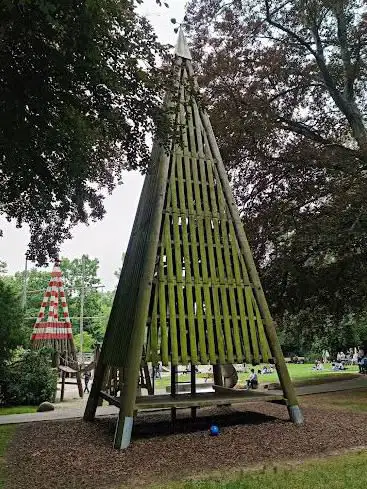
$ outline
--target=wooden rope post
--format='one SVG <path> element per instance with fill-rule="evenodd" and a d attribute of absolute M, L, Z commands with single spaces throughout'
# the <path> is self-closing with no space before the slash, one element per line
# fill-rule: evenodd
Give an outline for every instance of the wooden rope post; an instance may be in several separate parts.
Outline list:
<path fill-rule="evenodd" d="M 65 379 L 66 375 L 65 371 L 62 371 L 62 378 L 61 389 L 60 398 L 60 402 L 63 402 L 64 398 L 65 384 Z"/>
<path fill-rule="evenodd" d="M 171 397 L 174 398 L 176 397 L 177 389 L 177 366 L 171 364 Z M 171 410 L 171 424 L 172 432 L 174 432 L 175 431 L 176 415 L 177 414 L 176 407 L 172 407 Z"/>
<path fill-rule="evenodd" d="M 213 365 L 213 378 L 214 384 L 219 386 L 223 386 L 223 379 L 221 369 L 221 365 L 217 364 Z"/>
<path fill-rule="evenodd" d="M 102 360 L 102 353 L 96 365 L 93 382 L 87 403 L 83 419 L 86 421 L 94 421 L 95 415 L 99 400 L 99 395 L 103 385 L 105 376 L 106 366 Z"/>

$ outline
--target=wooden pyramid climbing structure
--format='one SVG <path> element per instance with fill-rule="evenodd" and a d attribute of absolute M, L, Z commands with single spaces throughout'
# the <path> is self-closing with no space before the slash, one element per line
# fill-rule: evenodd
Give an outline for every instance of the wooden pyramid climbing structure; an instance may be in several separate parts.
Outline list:
<path fill-rule="evenodd" d="M 54 352 L 54 366 L 61 369 L 63 381 L 62 386 L 61 401 L 64 396 L 65 375 L 69 375 L 74 374 L 80 397 L 83 397 L 83 391 L 80 372 L 73 337 L 72 325 L 69 314 L 63 282 L 60 264 L 57 260 L 54 265 L 49 283 L 45 292 L 31 338 L 31 345 L 33 349 L 40 349 L 44 347 L 51 348 Z M 60 305 L 62 310 L 62 320 L 59 316 L 59 311 Z M 72 382 L 65 382 L 67 383 L 76 384 Z"/>
<path fill-rule="evenodd" d="M 33 331 L 31 338 L 31 344 L 34 349 L 39 349 L 43 347 L 50 347 L 56 352 L 69 358 L 76 361 L 76 352 L 73 338 L 72 325 L 69 314 L 63 283 L 62 274 L 59 262 L 55 262 L 47 289 L 46 289 L 40 309 Z M 60 305 L 62 309 L 62 319 L 59 318 L 59 309 Z"/>
<path fill-rule="evenodd" d="M 155 407 L 137 398 L 137 385 L 140 367 L 148 362 L 170 364 L 174 367 L 180 364 L 211 364 L 217 367 L 235 363 L 275 362 L 291 418 L 301 424 L 302 418 L 267 304 L 208 116 L 200 106 L 195 95 L 196 91 L 190 52 L 183 34 L 180 29 L 174 65 L 176 84 L 166 99 L 176 129 L 169 153 L 156 142 L 153 147 L 151 168 L 145 180 L 132 232 L 85 415 L 86 420 L 93 420 L 99 397 L 103 397 L 103 379 L 107 367 L 119 367 L 122 373 L 121 395 L 116 404 L 120 406 L 120 414 L 115 436 L 115 447 L 126 448 L 130 441 L 134 412 L 144 406 Z M 184 406 L 199 406 L 219 403 L 215 395 L 200 399 L 193 389 L 191 399 Z M 179 406 L 178 397 L 173 394 L 174 399 L 160 400 L 158 407 Z"/>

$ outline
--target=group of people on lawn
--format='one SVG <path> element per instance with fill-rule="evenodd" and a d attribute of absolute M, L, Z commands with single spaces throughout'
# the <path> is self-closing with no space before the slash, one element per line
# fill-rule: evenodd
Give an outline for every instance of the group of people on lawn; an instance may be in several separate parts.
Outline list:
<path fill-rule="evenodd" d="M 360 373 L 367 373 L 367 356 L 364 349 L 360 347 L 354 349 L 350 348 L 346 354 L 342 351 L 338 352 L 336 356 L 336 360 L 332 362 L 332 370 L 337 371 L 345 370 L 346 365 L 358 365 Z M 330 356 L 327 350 L 323 350 L 322 355 L 322 361 L 317 359 L 313 367 L 313 370 L 323 370 L 323 365 L 329 361 Z"/>

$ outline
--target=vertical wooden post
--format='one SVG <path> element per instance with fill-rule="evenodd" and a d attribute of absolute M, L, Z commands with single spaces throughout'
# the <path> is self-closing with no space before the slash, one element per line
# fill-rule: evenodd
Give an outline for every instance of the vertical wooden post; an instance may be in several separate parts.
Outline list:
<path fill-rule="evenodd" d="M 171 362 L 171 397 L 174 398 L 176 397 L 177 389 L 177 366 L 173 366 Z M 174 432 L 175 428 L 176 416 L 176 412 L 177 412 L 175 407 L 171 407 L 171 419 L 172 431 Z"/>
<path fill-rule="evenodd" d="M 154 393 L 154 385 L 152 382 L 150 375 L 149 368 L 147 364 L 144 364 L 143 370 L 145 378 L 145 384 L 149 395 L 153 395 Z"/>
<path fill-rule="evenodd" d="M 155 207 L 147 234 L 148 241 L 142 267 L 141 286 L 140 284 L 137 300 L 138 307 L 135 312 L 133 328 L 126 364 L 125 380 L 123 392 L 121 394 L 121 403 L 119 420 L 116 429 L 114 443 L 115 448 L 123 449 L 129 447 L 133 424 L 133 416 L 135 404 L 137 384 L 142 356 L 145 333 L 146 321 L 149 307 L 152 285 L 152 278 L 154 274 L 165 196 L 167 179 L 169 166 L 169 157 L 161 147 L 159 159 L 157 163 L 159 165 L 155 193 Z M 147 223 L 143 221 L 141 225 L 147 227 Z"/>
<path fill-rule="evenodd" d="M 65 371 L 62 370 L 62 378 L 61 389 L 60 398 L 60 402 L 63 402 L 64 398 L 65 384 Z"/>
<path fill-rule="evenodd" d="M 152 382 L 151 380 L 152 388 L 152 395 L 154 395 L 155 391 L 155 368 L 153 364 L 152 367 Z"/>
<path fill-rule="evenodd" d="M 256 267 L 237 207 L 229 183 L 227 174 L 220 154 L 209 118 L 207 114 L 203 112 L 203 125 L 206 130 L 213 154 L 216 160 L 216 166 L 236 232 L 237 238 L 247 266 L 252 283 L 254 287 L 254 291 L 264 322 L 265 329 L 270 346 L 276 362 L 276 367 L 282 388 L 285 396 L 288 402 L 288 410 L 292 421 L 296 424 L 303 424 L 303 416 L 298 404 L 298 400 L 285 363 L 284 358 L 276 332 L 275 327 L 261 284 Z"/>
<path fill-rule="evenodd" d="M 191 370 L 190 374 L 191 380 L 191 396 L 195 396 L 196 392 L 196 366 L 193 364 L 191 364 Z M 191 410 L 191 416 L 192 420 L 195 420 L 196 418 L 196 413 L 197 409 L 196 407 L 192 407 Z"/>
<path fill-rule="evenodd" d="M 93 382 L 87 403 L 83 419 L 86 421 L 93 421 L 95 417 L 96 410 L 98 405 L 100 391 L 102 390 L 103 383 L 106 369 L 106 365 L 102 362 L 102 355 L 100 355 L 98 362 L 96 366 L 95 371 Z"/>
<path fill-rule="evenodd" d="M 82 398 L 83 398 L 83 389 L 81 376 L 81 372 L 79 368 L 80 367 L 77 367 L 78 369 L 76 373 L 77 387 L 78 385 L 79 397 Z"/>
<path fill-rule="evenodd" d="M 221 369 L 221 365 L 217 364 L 215 365 L 213 365 L 213 378 L 214 384 L 219 386 L 223 386 L 223 379 Z"/>

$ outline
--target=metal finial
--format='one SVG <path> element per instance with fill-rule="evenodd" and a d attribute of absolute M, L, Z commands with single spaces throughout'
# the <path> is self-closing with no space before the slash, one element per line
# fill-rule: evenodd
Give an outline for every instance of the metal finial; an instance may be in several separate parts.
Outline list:
<path fill-rule="evenodd" d="M 189 47 L 188 46 L 182 27 L 180 26 L 179 28 L 178 39 L 175 51 L 175 54 L 183 58 L 191 60 L 192 58 Z"/>

